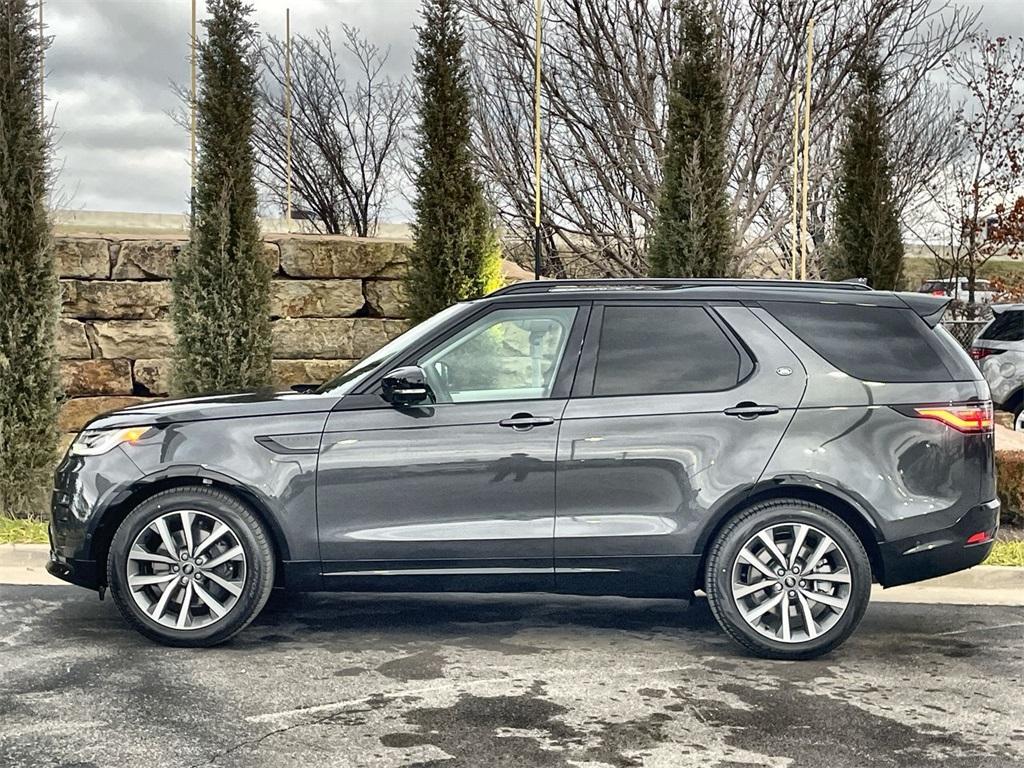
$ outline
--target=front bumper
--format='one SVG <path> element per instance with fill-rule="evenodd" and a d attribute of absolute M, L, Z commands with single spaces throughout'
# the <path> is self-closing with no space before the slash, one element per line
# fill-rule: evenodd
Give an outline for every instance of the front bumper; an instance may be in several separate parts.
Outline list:
<path fill-rule="evenodd" d="M 85 457 L 68 454 L 57 468 L 54 481 L 49 532 L 51 554 L 47 569 L 53 576 L 80 586 L 97 589 L 104 581 L 103 564 L 105 545 L 113 531 L 109 529 L 116 522 L 108 517 L 104 528 L 104 512 L 116 504 L 141 477 L 142 473 L 121 448 L 117 447 L 105 454 Z"/>
<path fill-rule="evenodd" d="M 930 532 L 880 544 L 881 566 L 880 584 L 887 587 L 920 581 L 967 569 L 979 564 L 987 558 L 993 546 L 999 523 L 1000 502 L 996 499 L 972 508 L 951 526 Z M 983 531 L 987 536 L 981 543 L 967 544 L 968 537 Z"/>

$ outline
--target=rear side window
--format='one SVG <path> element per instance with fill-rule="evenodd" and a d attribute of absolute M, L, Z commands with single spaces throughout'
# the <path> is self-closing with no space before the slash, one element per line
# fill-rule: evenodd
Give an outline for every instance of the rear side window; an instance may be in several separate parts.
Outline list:
<path fill-rule="evenodd" d="M 1024 341 L 1024 311 L 1014 310 L 996 314 L 993 320 L 982 332 L 978 338 L 996 341 Z"/>
<path fill-rule="evenodd" d="M 668 394 L 725 390 L 737 385 L 741 363 L 741 353 L 703 307 L 653 305 L 648 306 L 605 306 L 603 314 L 593 391 L 595 396 Z"/>
<path fill-rule="evenodd" d="M 857 379 L 880 382 L 924 382 L 951 381 L 952 377 L 939 352 L 941 348 L 928 337 L 934 333 L 912 310 L 906 309 L 850 305 L 785 302 L 765 302 L 763 306 L 806 344 L 836 368 Z"/>

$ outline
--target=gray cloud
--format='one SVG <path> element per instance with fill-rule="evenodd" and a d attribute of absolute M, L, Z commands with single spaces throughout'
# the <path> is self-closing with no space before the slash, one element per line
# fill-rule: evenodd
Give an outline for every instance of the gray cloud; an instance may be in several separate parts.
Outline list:
<path fill-rule="evenodd" d="M 170 84 L 188 82 L 189 0 L 44 0 L 47 24 L 54 39 L 47 60 L 47 108 L 56 113 L 59 164 L 64 166 L 58 183 L 70 195 L 73 208 L 173 213 L 186 211 L 189 179 L 187 134 L 166 115 L 179 106 Z M 343 22 L 359 27 L 372 42 L 391 47 L 390 74 L 397 76 L 409 74 L 415 37 L 412 27 L 418 22 L 419 0 L 255 0 L 256 19 L 263 34 L 284 36 L 284 7 L 291 5 L 293 33 L 311 33 L 318 27 L 336 28 Z M 1022 0 L 968 0 L 964 5 L 982 8 L 981 24 L 993 34 L 1023 35 Z"/>
<path fill-rule="evenodd" d="M 47 56 L 47 109 L 57 117 L 59 184 L 72 207 L 85 209 L 180 213 L 186 211 L 189 180 L 187 135 L 167 114 L 180 107 L 170 84 L 189 82 L 190 5 L 189 0 L 44 0 L 45 21 L 54 40 Z M 414 0 L 256 0 L 256 20 L 262 33 L 284 36 L 286 6 L 291 5 L 292 33 L 311 33 L 318 27 L 336 28 L 343 22 L 359 27 L 372 42 L 392 48 L 389 70 L 396 77 L 409 73 L 418 3 Z M 205 2 L 199 0 L 201 20 Z"/>

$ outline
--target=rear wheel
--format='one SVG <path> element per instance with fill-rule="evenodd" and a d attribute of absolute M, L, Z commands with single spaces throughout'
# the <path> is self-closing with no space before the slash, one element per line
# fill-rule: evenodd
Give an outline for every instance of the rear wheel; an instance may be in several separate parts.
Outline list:
<path fill-rule="evenodd" d="M 108 558 L 107 576 L 113 598 L 125 619 L 145 636 L 168 645 L 194 647 L 217 645 L 227 640 L 246 627 L 265 605 L 274 582 L 274 559 L 267 531 L 251 510 L 227 493 L 207 487 L 184 487 L 161 492 L 143 502 L 127 516 L 114 535 Z"/>
<path fill-rule="evenodd" d="M 797 500 L 780 500 L 758 503 L 729 522 L 713 542 L 705 572 L 706 591 L 715 619 L 732 638 L 759 656 L 780 659 L 802 659 L 820 656 L 841 644 L 859 624 L 868 603 L 872 578 L 869 561 L 858 536 L 837 516 L 820 505 Z"/>

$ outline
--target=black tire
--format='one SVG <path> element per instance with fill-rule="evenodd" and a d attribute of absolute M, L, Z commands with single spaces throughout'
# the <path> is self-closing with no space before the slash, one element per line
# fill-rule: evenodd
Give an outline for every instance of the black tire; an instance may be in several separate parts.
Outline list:
<path fill-rule="evenodd" d="M 1024 399 L 1022 399 L 1012 412 L 1012 428 L 1016 431 L 1024 431 L 1024 420 L 1022 420 L 1022 414 L 1024 414 Z"/>
<path fill-rule="evenodd" d="M 128 623 L 147 638 L 166 645 L 181 647 L 207 647 L 224 643 L 246 627 L 262 610 L 272 591 L 275 574 L 275 560 L 269 534 L 259 518 L 245 505 L 229 494 L 217 489 L 203 486 L 189 486 L 171 489 L 154 495 L 137 506 L 123 521 L 113 537 L 107 561 L 107 580 L 115 603 Z M 245 567 L 241 591 L 228 611 L 208 626 L 192 629 L 177 629 L 168 627 L 154 620 L 135 600 L 128 585 L 128 551 L 142 531 L 163 515 L 180 510 L 197 510 L 226 524 L 243 550 Z"/>
<path fill-rule="evenodd" d="M 764 658 L 791 660 L 815 658 L 829 652 L 846 640 L 859 624 L 869 601 L 872 579 L 871 567 L 862 543 L 852 529 L 839 517 L 820 505 L 795 499 L 782 499 L 757 503 L 729 520 L 711 544 L 704 576 L 709 605 L 718 623 L 731 638 L 753 653 Z M 846 609 L 833 624 L 815 637 L 792 642 L 778 640 L 761 633 L 747 622 L 733 597 L 733 570 L 744 546 L 762 531 L 774 526 L 808 524 L 831 538 L 849 565 L 850 579 Z M 794 603 L 794 611 L 799 611 L 799 606 Z"/>

